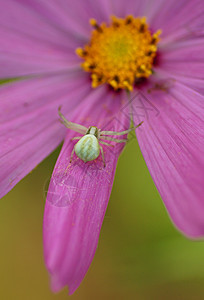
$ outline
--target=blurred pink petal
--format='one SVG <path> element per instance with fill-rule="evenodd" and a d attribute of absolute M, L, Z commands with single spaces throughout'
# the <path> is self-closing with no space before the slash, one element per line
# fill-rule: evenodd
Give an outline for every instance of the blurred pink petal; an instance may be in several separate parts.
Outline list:
<path fill-rule="evenodd" d="M 187 86 L 192 87 L 196 91 L 203 94 L 204 90 L 203 77 L 204 79 L 204 44 L 202 38 L 196 38 L 193 40 L 191 39 L 183 41 L 172 43 L 172 45 L 168 47 L 162 48 L 161 53 L 159 60 L 159 65 L 155 69 L 157 75 L 161 78 L 171 78 L 175 80 L 183 83 Z"/>
<path fill-rule="evenodd" d="M 0 87 L 0 142 L 1 146 L 0 151 L 1 168 L 0 179 L 0 194 L 1 198 L 5 194 L 19 181 L 26 175 L 51 152 L 56 148 L 58 144 L 62 141 L 65 134 L 65 128 L 61 126 L 57 111 L 58 107 L 62 105 L 65 112 L 70 116 L 76 109 L 80 107 L 82 101 L 90 92 L 90 87 L 87 83 L 86 77 L 81 73 L 77 78 L 67 75 L 37 79 L 27 80 L 11 83 Z M 75 99 L 71 102 L 69 99 Z"/>
<path fill-rule="evenodd" d="M 162 70 L 166 71 L 170 74 L 172 73 L 176 75 L 181 75 L 189 78 L 189 82 L 191 79 L 192 78 L 202 78 L 204 71 L 204 62 L 190 61 L 180 61 L 176 63 L 172 63 L 171 61 L 169 62 L 162 63 Z"/>
<path fill-rule="evenodd" d="M 203 40 L 200 38 L 195 38 L 194 40 L 190 39 L 178 42 L 173 43 L 167 47 L 163 48 L 162 49 L 162 60 L 166 62 L 173 63 L 185 62 L 188 63 L 189 61 L 202 62 L 204 58 L 204 49 Z"/>
<path fill-rule="evenodd" d="M 68 285 L 70 295 L 76 290 L 86 273 L 90 265 L 96 250 L 100 231 L 106 209 L 111 191 L 118 157 L 124 145 L 125 144 L 116 144 L 115 148 L 104 146 L 104 152 L 106 164 L 105 169 L 101 157 L 94 161 L 85 164 L 75 155 L 71 164 L 69 163 L 70 157 L 74 144 L 70 139 L 77 134 L 69 130 L 53 173 L 48 192 L 44 217 L 44 249 L 46 265 L 51 275 L 52 281 L 52 287 L 54 291 L 59 291 L 63 286 Z M 90 97 L 88 109 L 82 110 L 78 122 L 83 117 L 88 125 L 95 125 L 101 128 L 119 131 L 129 128 L 129 120 L 120 110 L 122 103 L 121 98 L 116 99 L 114 94 L 109 94 L 101 90 Z M 113 118 L 114 114 L 118 117 Z"/>
<path fill-rule="evenodd" d="M 81 30 L 77 32 L 77 22 L 71 19 L 67 16 L 66 21 L 57 18 L 56 13 L 50 9 L 49 1 L 19 1 L 11 0 L 5 1 L 1 0 L 0 21 L 0 34 L 1 38 L 0 53 L 0 78 L 14 77 L 52 72 L 61 72 L 74 67 L 79 66 L 79 59 L 74 50 L 79 46 L 84 44 L 89 33 L 88 28 L 89 24 L 86 22 L 87 28 L 86 37 L 82 32 L 83 26 L 81 26 Z M 57 19 L 63 21 L 61 25 L 57 23 Z M 79 5 L 78 12 L 81 10 Z"/>
<path fill-rule="evenodd" d="M 159 0 L 153 1 L 147 1 L 146 9 L 147 13 L 142 13 L 147 16 L 150 23 L 153 29 L 161 28 L 163 33 L 163 42 L 180 40 L 189 38 L 193 38 L 202 34 L 203 34 L 203 28 L 204 22 L 203 15 L 204 11 L 203 0 L 179 0 L 181 1 L 173 0 L 169 1 L 163 0 L 164 1 Z M 152 11 L 148 4 L 155 6 Z"/>
<path fill-rule="evenodd" d="M 175 82 L 173 87 L 167 92 L 152 91 L 149 94 L 145 92 L 140 94 L 134 103 L 135 109 L 142 103 L 144 107 L 152 103 L 152 109 L 151 113 L 146 112 L 146 119 L 140 131 L 136 131 L 139 143 L 146 162 L 155 183 L 171 217 L 178 228 L 186 235 L 192 237 L 199 237 L 203 236 L 204 228 L 204 204 L 203 200 L 204 164 L 204 122 L 203 118 L 204 106 L 204 97 L 182 84 Z M 135 115 L 135 122 L 138 121 L 137 115 Z"/>

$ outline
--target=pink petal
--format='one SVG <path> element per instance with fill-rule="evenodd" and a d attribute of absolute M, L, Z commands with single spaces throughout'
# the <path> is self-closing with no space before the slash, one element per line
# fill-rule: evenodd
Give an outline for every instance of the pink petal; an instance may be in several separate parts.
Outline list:
<path fill-rule="evenodd" d="M 141 17 L 146 16 L 144 17 L 149 17 L 150 13 L 154 15 L 156 13 L 159 11 L 160 11 L 160 5 L 162 5 L 158 2 L 162 2 L 162 4 L 164 0 L 159 0 L 154 1 L 148 0 L 136 0 L 138 1 L 133 0 L 130 0 L 126 1 L 119 1 L 121 2 L 121 6 L 120 10 L 123 17 L 130 14 L 135 16 L 136 17 Z M 117 6 L 117 2 L 114 2 L 116 6 Z"/>
<path fill-rule="evenodd" d="M 167 47 L 162 48 L 159 59 L 159 64 L 155 69 L 156 75 L 170 78 L 171 77 L 191 87 L 202 94 L 204 90 L 203 77 L 204 79 L 204 44 L 201 38 L 194 39 L 182 41 L 173 43 Z"/>
<path fill-rule="evenodd" d="M 188 63 L 190 61 L 195 61 L 200 62 L 204 60 L 204 46 L 203 39 L 201 38 L 195 38 L 194 40 L 190 39 L 183 41 L 175 42 L 170 45 L 167 46 L 169 47 L 162 48 L 162 61 L 174 63 L 184 62 Z"/>
<path fill-rule="evenodd" d="M 199 36 L 203 34 L 203 28 L 204 22 L 203 18 L 204 6 L 202 0 L 188 0 L 190 1 L 182 0 L 179 1 L 175 0 L 168 1 L 164 0 L 160 0 L 156 1 L 147 1 L 146 10 L 144 10 L 144 14 L 147 15 L 150 25 L 153 30 L 161 29 L 163 34 L 162 33 L 163 42 L 179 40 L 189 38 L 193 38 Z"/>
<path fill-rule="evenodd" d="M 188 87 L 201 94 L 202 96 L 204 93 L 204 80 L 201 78 L 192 78 L 181 74 L 177 74 L 177 73 L 173 71 L 175 70 L 169 71 L 157 67 L 155 70 L 155 76 L 156 76 L 164 81 L 165 81 L 164 78 L 168 78 L 168 81 L 172 83 L 175 82 L 181 82 Z M 155 77 L 154 80 L 155 82 Z"/>
<path fill-rule="evenodd" d="M 54 170 L 50 184 L 45 208 L 44 223 L 44 249 L 46 265 L 51 275 L 53 291 L 58 291 L 67 284 L 71 295 L 80 284 L 86 273 L 91 263 L 97 247 L 100 230 L 108 202 L 113 182 L 117 160 L 124 144 L 117 144 L 114 148 L 105 146 L 103 147 L 106 161 L 106 167 L 104 168 L 101 156 L 96 160 L 86 164 L 74 155 L 72 163 L 69 163 L 70 157 L 74 144 L 70 139 L 77 134 L 69 130 Z M 129 118 L 124 114 L 120 110 L 122 102 L 119 96 L 111 93 L 104 88 L 97 90 L 89 98 L 89 102 L 86 102 L 75 121 L 84 125 L 95 125 L 100 128 L 109 129 L 120 131 L 129 128 Z"/>
<path fill-rule="evenodd" d="M 88 23 L 88 19 L 86 19 L 86 24 L 83 24 L 82 19 L 79 18 L 82 11 L 79 4 L 77 10 L 79 15 L 77 19 L 73 14 L 70 18 L 71 10 L 67 13 L 66 19 L 59 15 L 58 10 L 53 9 L 51 1 L 30 0 L 26 1 L 7 0 L 7 1 L 0 0 L 1 5 L 0 16 L 0 34 L 1 38 L 0 49 L 0 78 L 14 77 L 49 72 L 57 72 L 69 69 L 78 65 L 80 61 L 78 57 L 75 53 L 75 49 L 80 46 L 83 46 L 89 35 L 90 27 Z M 86 26 L 86 34 L 83 32 Z M 64 15 L 63 8 L 60 9 Z M 79 29 L 78 23 L 81 25 Z"/>
<path fill-rule="evenodd" d="M 135 123 L 138 122 L 138 116 L 143 114 L 145 121 L 140 131 L 137 131 L 137 135 L 141 149 L 151 174 L 169 213 L 176 226 L 185 234 L 190 237 L 200 237 L 204 235 L 204 204 L 203 200 L 204 188 L 204 132 L 203 111 L 204 107 L 203 96 L 182 84 L 175 81 L 173 85 L 165 92 L 157 90 L 152 90 L 148 93 L 144 92 L 138 95 L 137 99 L 133 103 L 135 110 Z"/>
<path fill-rule="evenodd" d="M 192 78 L 203 79 L 204 71 L 204 62 L 199 62 L 195 61 L 191 60 L 193 61 L 180 61 L 176 63 L 168 62 L 163 62 L 161 66 L 162 69 L 170 74 L 172 74 L 184 76 L 189 78 L 189 82 L 191 79 Z"/>
<path fill-rule="evenodd" d="M 76 74 L 78 78 L 67 75 L 28 80 L 9 84 L 0 87 L 0 146 L 1 144 L 0 153 L 1 168 L 0 181 L 0 197 L 7 193 L 13 186 L 27 174 L 50 153 L 51 153 L 62 140 L 65 134 L 65 129 L 60 124 L 57 110 L 61 104 L 64 111 L 71 115 L 91 90 L 86 78 Z"/>

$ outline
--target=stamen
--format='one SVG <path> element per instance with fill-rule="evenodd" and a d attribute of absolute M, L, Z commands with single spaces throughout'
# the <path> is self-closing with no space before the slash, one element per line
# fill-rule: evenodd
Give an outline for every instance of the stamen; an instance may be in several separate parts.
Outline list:
<path fill-rule="evenodd" d="M 94 88 L 104 83 L 108 83 L 114 90 L 123 89 L 132 90 L 134 85 L 138 80 L 138 78 L 148 78 L 152 73 L 153 64 L 157 49 L 157 45 L 161 31 L 160 29 L 152 35 L 146 22 L 146 18 L 135 18 L 131 15 L 123 19 L 112 16 L 110 27 L 103 23 L 100 26 L 94 19 L 90 19 L 90 23 L 94 29 L 91 36 L 90 41 L 83 49 L 81 48 L 76 49 L 76 54 L 83 59 L 82 68 L 87 72 L 91 72 L 92 86 Z"/>

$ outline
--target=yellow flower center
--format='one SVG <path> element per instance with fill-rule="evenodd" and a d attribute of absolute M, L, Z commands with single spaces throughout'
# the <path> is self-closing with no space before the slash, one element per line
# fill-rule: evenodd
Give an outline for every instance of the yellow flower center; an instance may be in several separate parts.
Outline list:
<path fill-rule="evenodd" d="M 110 85 L 116 90 L 121 89 L 132 90 L 135 83 L 138 78 L 148 78 L 152 73 L 152 66 L 157 49 L 157 45 L 161 31 L 159 30 L 152 35 L 149 30 L 145 18 L 135 18 L 132 16 L 127 16 L 124 20 L 113 16 L 109 27 L 104 22 L 100 25 L 93 19 L 89 20 L 94 29 L 92 32 L 90 42 L 82 48 L 77 48 L 76 53 L 85 60 L 82 64 L 82 68 L 87 72 L 91 72 L 92 86 L 94 88 L 104 83 L 108 83 Z"/>

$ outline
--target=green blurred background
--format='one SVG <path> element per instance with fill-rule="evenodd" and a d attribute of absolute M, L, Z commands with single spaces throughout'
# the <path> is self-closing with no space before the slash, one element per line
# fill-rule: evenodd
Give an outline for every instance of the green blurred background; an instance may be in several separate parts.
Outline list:
<path fill-rule="evenodd" d="M 101 299 L 130 299 L 147 300 L 173 299 L 177 300 L 204 299 L 204 241 L 190 241 L 181 235 L 172 224 L 148 171 L 136 140 L 132 140 L 127 146 L 119 160 L 112 192 L 101 233 L 98 248 L 92 264 L 80 287 L 70 299 L 100 300 Z M 16 300 L 38 300 L 57 299 L 61 300 L 69 298 L 66 289 L 55 295 L 50 291 L 48 275 L 43 262 L 42 233 L 43 212 L 45 200 L 44 190 L 47 185 L 60 149 L 60 147 L 24 179 L 7 195 L 0 201 L 0 299 Z"/>

